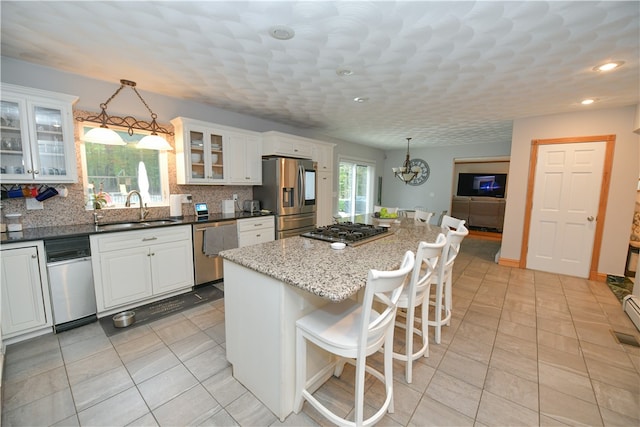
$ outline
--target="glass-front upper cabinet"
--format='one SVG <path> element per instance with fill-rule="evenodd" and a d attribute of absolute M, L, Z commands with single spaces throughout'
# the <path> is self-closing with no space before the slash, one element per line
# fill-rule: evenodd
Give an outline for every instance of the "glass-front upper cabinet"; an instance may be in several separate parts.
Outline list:
<path fill-rule="evenodd" d="M 178 117 L 170 121 L 175 127 L 177 184 L 222 184 L 226 183 L 225 164 L 225 147 L 228 136 L 221 130 L 217 129 L 210 124 L 196 120 Z"/>
<path fill-rule="evenodd" d="M 0 114 L 0 183 L 41 183 L 77 182 L 77 171 L 75 153 L 74 129 L 72 107 L 78 97 L 12 85 L 3 83 L 1 87 Z"/>

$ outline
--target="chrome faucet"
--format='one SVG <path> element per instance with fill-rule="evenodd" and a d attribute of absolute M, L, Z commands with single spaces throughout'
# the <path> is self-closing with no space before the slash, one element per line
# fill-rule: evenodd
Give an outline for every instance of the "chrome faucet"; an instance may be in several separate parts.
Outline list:
<path fill-rule="evenodd" d="M 149 212 L 146 208 L 146 203 L 143 208 L 143 206 L 142 197 L 139 191 L 135 190 L 133 190 L 128 193 L 126 198 L 125 205 L 126 207 L 130 207 L 131 205 L 130 199 L 133 194 L 136 194 L 138 197 L 140 205 L 139 211 L 140 213 L 138 218 L 142 221 L 146 218 L 149 213 Z"/>
<path fill-rule="evenodd" d="M 102 219 L 103 217 L 102 215 L 98 215 L 98 213 L 97 212 L 93 212 L 94 225 L 98 226 L 99 224 L 99 219 Z"/>

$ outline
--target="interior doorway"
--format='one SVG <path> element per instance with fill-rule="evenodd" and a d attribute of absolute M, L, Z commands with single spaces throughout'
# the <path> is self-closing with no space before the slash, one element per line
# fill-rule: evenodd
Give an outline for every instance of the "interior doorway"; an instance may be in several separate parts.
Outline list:
<path fill-rule="evenodd" d="M 520 260 L 520 267 L 571 275 L 596 280 L 609 186 L 615 140 L 615 135 L 533 140 L 526 203 L 523 241 Z"/>

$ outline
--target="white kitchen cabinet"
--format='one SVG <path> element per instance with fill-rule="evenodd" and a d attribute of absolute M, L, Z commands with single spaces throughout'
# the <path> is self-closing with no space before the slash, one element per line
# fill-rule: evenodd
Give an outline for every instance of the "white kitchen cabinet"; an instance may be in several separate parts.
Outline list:
<path fill-rule="evenodd" d="M 317 203 L 316 220 L 317 226 L 324 226 L 333 224 L 333 171 L 318 171 L 317 188 Z"/>
<path fill-rule="evenodd" d="M 317 161 L 318 172 L 322 172 L 331 171 L 334 169 L 333 164 L 334 161 L 333 156 L 333 149 L 336 144 L 330 144 L 322 142 L 314 142 L 312 149 L 312 160 Z"/>
<path fill-rule="evenodd" d="M 46 267 L 46 261 L 43 241 L 35 241 L 2 245 L 0 265 L 1 263 L 1 274 L 0 278 L 1 288 L 1 315 L 2 339 L 13 342 L 51 332 L 53 325 Z"/>
<path fill-rule="evenodd" d="M 229 155 L 229 161 L 227 161 L 227 183 L 231 185 L 262 185 L 262 163 L 261 159 L 262 153 L 261 135 L 242 131 L 244 132 L 230 132 L 230 141 L 227 147 L 227 152 Z"/>
<path fill-rule="evenodd" d="M 0 181 L 4 183 L 70 183 L 77 182 L 77 174 L 72 107 L 78 97 L 3 83 L 0 88 L 1 92 L 0 119 Z"/>
<path fill-rule="evenodd" d="M 291 157 L 305 159 L 312 159 L 313 151 L 313 141 L 305 138 L 283 133 L 274 131 L 271 131 L 262 133 L 263 147 L 263 156 L 278 156 Z"/>
<path fill-rule="evenodd" d="M 188 291 L 194 286 L 194 277 L 191 232 L 191 226 L 185 225 L 122 232 L 90 236 L 98 313 L 100 317 L 120 310 Z"/>
<path fill-rule="evenodd" d="M 242 247 L 275 240 L 275 231 L 274 216 L 264 216 L 237 220 L 238 238 L 238 246 Z"/>
<path fill-rule="evenodd" d="M 261 185 L 262 181 L 261 162 L 261 139 L 259 133 L 244 130 L 187 118 L 180 117 L 170 120 L 175 129 L 177 184 L 231 185 Z"/>

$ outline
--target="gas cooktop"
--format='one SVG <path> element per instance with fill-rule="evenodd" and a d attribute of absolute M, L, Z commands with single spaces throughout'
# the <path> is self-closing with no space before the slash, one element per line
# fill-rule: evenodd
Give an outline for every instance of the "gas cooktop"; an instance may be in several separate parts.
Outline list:
<path fill-rule="evenodd" d="M 315 230 L 304 233 L 300 236 L 330 242 L 343 242 L 350 246 L 356 246 L 387 235 L 388 228 L 373 225 L 349 222 L 345 222 L 317 228 Z"/>

